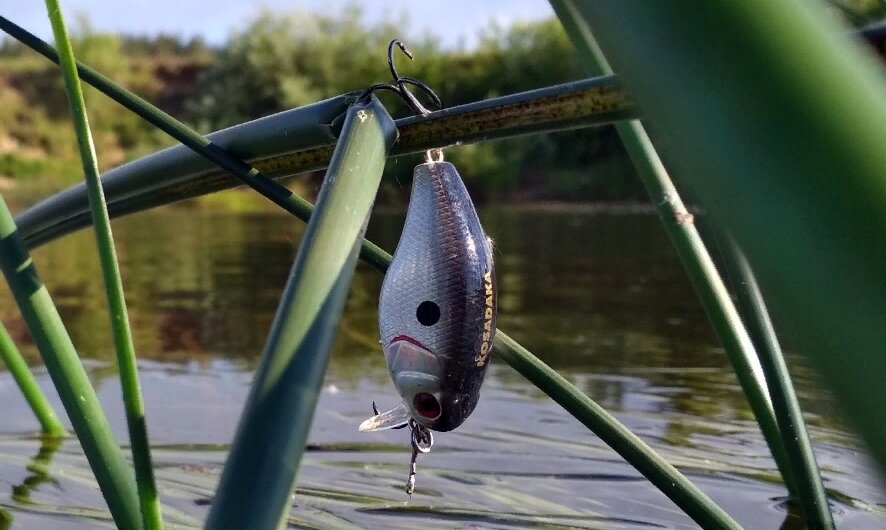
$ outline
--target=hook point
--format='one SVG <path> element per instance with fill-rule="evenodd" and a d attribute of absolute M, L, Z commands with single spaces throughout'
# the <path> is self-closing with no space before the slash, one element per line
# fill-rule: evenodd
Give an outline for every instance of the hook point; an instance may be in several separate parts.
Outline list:
<path fill-rule="evenodd" d="M 406 46 L 403 42 L 398 39 L 393 39 L 389 45 L 389 52 L 393 52 L 392 51 L 392 47 L 395 45 L 400 48 L 403 53 L 411 60 L 414 60 L 413 54 L 411 52 Z M 390 56 L 393 53 L 389 53 Z"/>

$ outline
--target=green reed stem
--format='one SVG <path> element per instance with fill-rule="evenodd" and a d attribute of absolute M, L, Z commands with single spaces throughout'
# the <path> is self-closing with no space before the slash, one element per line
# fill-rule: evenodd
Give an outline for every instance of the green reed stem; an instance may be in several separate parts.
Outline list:
<path fill-rule="evenodd" d="M 792 475 L 782 435 L 777 422 L 763 372 L 753 344 L 706 247 L 695 226 L 692 214 L 688 212 L 642 124 L 637 120 L 615 123 L 616 129 L 650 196 L 718 338 L 724 348 L 790 494 L 793 498 L 799 493 Z M 570 38 L 582 62 L 591 75 L 612 75 L 612 70 L 591 32 L 571 0 L 549 0 Z"/>
<path fill-rule="evenodd" d="M 736 294 L 738 306 L 760 359 L 771 394 L 776 418 L 785 443 L 787 459 L 798 491 L 794 499 L 799 505 L 809 526 L 815 528 L 831 528 L 834 524 L 812 446 L 784 357 L 761 292 L 753 272 L 742 251 L 731 237 L 721 233 L 718 238 L 725 270 Z"/>
<path fill-rule="evenodd" d="M 18 233 L 12 216 L 4 200 L 0 195 L 0 266 L 51 377 L 117 526 L 122 529 L 138 530 L 143 527 L 134 477 L 125 460 L 85 370 L 47 290 L 38 276 L 36 269 Z"/>
<path fill-rule="evenodd" d="M 388 152 L 396 139 L 397 131 L 393 121 L 380 103 L 373 96 L 368 103 L 356 103 L 349 109 L 314 211 L 303 238 L 272 327 L 206 524 L 207 529 L 247 528 L 260 530 L 282 528 L 291 502 L 297 471 L 307 438 L 337 328 Z"/>
<path fill-rule="evenodd" d="M 4 325 L 0 322 L 0 355 L 30 406 L 40 424 L 44 434 L 58 437 L 67 435 L 65 429 L 48 400 L 38 385 L 37 381 Z"/>
<path fill-rule="evenodd" d="M 58 0 L 45 0 L 58 50 L 59 63 L 64 77 L 68 100 L 78 140 L 78 146 L 87 186 L 99 256 L 109 308 L 110 321 L 113 334 L 137 484 L 145 530 L 159 530 L 163 526 L 151 459 L 143 401 L 139 381 L 137 363 L 112 233 L 87 114 L 72 47 L 70 43 Z"/>
<path fill-rule="evenodd" d="M 882 389 L 886 376 L 886 324 L 884 272 L 886 268 L 886 149 L 886 99 L 881 68 L 820 11 L 819 4 L 797 1 L 698 2 L 688 9 L 680 2 L 631 2 L 601 0 L 576 4 L 622 78 L 668 142 L 670 153 L 682 176 L 707 208 L 708 214 L 736 238 L 774 308 L 792 328 L 798 351 L 809 357 L 880 465 L 886 471 L 886 417 Z"/>

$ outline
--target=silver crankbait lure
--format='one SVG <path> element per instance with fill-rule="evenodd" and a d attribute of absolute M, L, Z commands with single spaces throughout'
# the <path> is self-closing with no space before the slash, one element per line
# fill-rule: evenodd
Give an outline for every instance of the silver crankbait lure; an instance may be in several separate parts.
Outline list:
<path fill-rule="evenodd" d="M 415 167 L 412 191 L 403 232 L 381 290 L 379 308 L 381 342 L 392 380 L 403 401 L 397 407 L 368 419 L 360 425 L 359 431 L 372 431 L 410 426 L 412 433 L 413 457 L 407 491 L 410 495 L 414 486 L 415 460 L 418 452 L 427 452 L 434 441 L 429 430 L 450 431 L 460 426 L 475 408 L 488 364 L 495 333 L 496 289 L 491 246 L 483 231 L 469 195 L 455 167 L 441 158 L 432 161 L 429 151 L 427 162 Z"/>
<path fill-rule="evenodd" d="M 373 403 L 374 416 L 363 422 L 358 429 L 365 432 L 409 427 L 411 432 L 412 456 L 406 492 L 411 495 L 414 489 L 416 460 L 419 453 L 429 452 L 433 444 L 432 430 L 449 431 L 459 427 L 475 408 L 487 368 L 495 333 L 496 291 L 491 244 L 484 233 L 469 195 L 455 167 L 443 159 L 442 150 L 434 149 L 426 153 L 426 163 L 415 167 L 412 191 L 403 232 L 382 286 L 379 305 L 381 343 L 393 382 L 402 399 L 399 406 L 380 414 Z M 394 39 L 388 45 L 388 62 L 394 82 L 372 85 L 363 94 L 381 89 L 390 90 L 399 95 L 414 112 L 423 116 L 429 112 L 406 88 L 407 83 L 421 89 L 439 109 L 443 107 L 440 99 L 427 85 L 416 79 L 398 75 L 392 54 L 396 45 L 411 59 L 412 55 L 401 41 Z"/>

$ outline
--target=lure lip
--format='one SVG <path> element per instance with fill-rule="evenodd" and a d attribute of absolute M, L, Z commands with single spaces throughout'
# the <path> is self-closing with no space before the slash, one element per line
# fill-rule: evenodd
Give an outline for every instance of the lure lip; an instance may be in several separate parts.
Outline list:
<path fill-rule="evenodd" d="M 372 432 L 376 431 L 401 428 L 407 425 L 412 416 L 410 411 L 403 402 L 393 408 L 385 412 L 373 416 L 363 421 L 357 429 L 361 432 Z"/>

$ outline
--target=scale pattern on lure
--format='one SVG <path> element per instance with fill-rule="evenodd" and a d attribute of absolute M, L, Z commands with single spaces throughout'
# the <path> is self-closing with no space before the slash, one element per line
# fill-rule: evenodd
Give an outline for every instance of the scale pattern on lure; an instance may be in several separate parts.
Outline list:
<path fill-rule="evenodd" d="M 392 379 L 403 401 L 398 407 L 364 421 L 359 430 L 370 431 L 401 427 L 411 420 L 427 430 L 448 431 L 457 428 L 473 411 L 478 401 L 480 388 L 487 369 L 495 331 L 496 291 L 491 244 L 484 234 L 472 202 L 455 167 L 451 163 L 430 161 L 415 168 L 412 192 L 403 232 L 381 290 L 379 312 L 381 341 Z"/>

